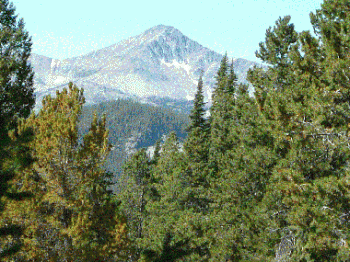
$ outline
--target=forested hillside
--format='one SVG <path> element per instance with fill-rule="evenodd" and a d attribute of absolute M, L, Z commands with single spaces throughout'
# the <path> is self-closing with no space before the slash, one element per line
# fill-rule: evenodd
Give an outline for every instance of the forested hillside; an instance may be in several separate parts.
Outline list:
<path fill-rule="evenodd" d="M 314 33 L 308 31 L 296 32 L 290 16 L 281 17 L 266 31 L 265 41 L 260 43 L 256 55 L 269 67 L 263 68 L 255 67 L 248 72 L 248 81 L 254 86 L 254 97 L 250 96 L 247 85 L 238 83 L 232 61 L 225 55 L 215 76 L 215 88 L 210 109 L 210 117 L 206 117 L 203 76 L 199 76 L 196 94 L 189 117 L 156 107 L 121 100 L 83 108 L 85 100 L 82 90 L 72 83 L 54 97 L 46 96 L 39 114 L 29 113 L 34 105 L 32 71 L 28 60 L 31 43 L 21 21 L 17 24 L 14 9 L 6 0 L 0 0 L 1 22 L 5 29 L 0 30 L 3 41 L 19 41 L 14 45 L 4 45 L 0 63 L 1 88 L 0 119 L 2 124 L 0 144 L 0 258 L 5 261 L 76 261 L 181 262 L 276 261 L 350 261 L 349 237 L 350 181 L 350 69 L 350 3 L 344 0 L 325 0 L 320 9 L 310 15 Z M 133 151 L 123 166 L 120 179 L 115 183 L 115 170 L 106 170 L 106 161 L 121 161 L 121 156 L 111 154 L 116 147 L 131 143 L 130 136 L 139 137 L 138 150 Z M 155 150 L 151 158 L 147 153 L 147 147 L 153 143 Z M 165 141 L 157 140 L 164 132 L 168 132 Z M 179 142 L 184 134 L 182 150 Z M 119 188 L 115 193 L 110 186 Z"/>
<path fill-rule="evenodd" d="M 143 147 L 150 147 L 154 145 L 158 139 L 162 139 L 162 135 L 166 135 L 171 131 L 175 131 L 178 137 L 182 140 L 186 137 L 186 129 L 189 124 L 188 114 L 178 112 L 173 109 L 175 105 L 167 105 L 159 102 L 159 106 L 138 103 L 130 99 L 125 100 L 119 99 L 120 100 L 104 102 L 97 105 L 87 105 L 82 108 L 82 113 L 79 119 L 79 131 L 80 135 L 85 134 L 88 130 L 90 121 L 91 122 L 95 111 L 98 116 L 106 115 L 106 126 L 109 131 L 108 139 L 113 148 L 107 158 L 106 166 L 107 170 L 112 171 L 117 179 L 121 173 L 121 165 L 129 155 L 137 149 Z"/>

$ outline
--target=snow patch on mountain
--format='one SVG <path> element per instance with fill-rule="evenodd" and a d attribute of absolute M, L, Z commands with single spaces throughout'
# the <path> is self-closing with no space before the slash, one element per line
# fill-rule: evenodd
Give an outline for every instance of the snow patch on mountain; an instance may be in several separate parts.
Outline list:
<path fill-rule="evenodd" d="M 190 77 L 190 71 L 192 68 L 191 66 L 185 63 L 180 63 L 174 59 L 173 59 L 171 63 L 169 63 L 165 62 L 164 58 L 162 59 L 161 60 L 161 64 L 163 64 L 167 66 L 168 67 L 172 67 L 172 66 L 178 69 L 184 69 Z"/>
<path fill-rule="evenodd" d="M 59 67 L 61 63 L 61 61 L 56 59 L 52 59 L 51 64 L 51 72 L 54 72 L 58 67 L 59 69 Z"/>

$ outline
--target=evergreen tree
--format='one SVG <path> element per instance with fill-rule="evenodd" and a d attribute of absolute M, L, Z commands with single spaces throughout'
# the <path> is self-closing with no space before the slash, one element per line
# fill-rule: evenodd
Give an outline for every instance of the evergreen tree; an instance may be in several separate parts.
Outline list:
<path fill-rule="evenodd" d="M 140 241 L 143 237 L 143 232 L 144 222 L 147 218 L 146 209 L 147 202 L 152 192 L 151 162 L 146 153 L 146 149 L 141 149 L 131 156 L 129 160 L 125 163 L 123 175 L 119 181 L 121 191 L 117 198 L 122 202 L 121 207 L 127 218 L 127 222 L 129 231 L 129 238 L 134 244 L 134 248 L 129 256 L 130 261 L 138 261 L 141 250 Z M 159 145 L 159 140 L 157 144 Z"/>
<path fill-rule="evenodd" d="M 298 133 L 299 126 L 293 120 L 301 120 L 307 118 L 304 110 L 308 105 L 308 101 L 300 96 L 307 97 L 307 91 L 297 88 L 297 81 L 298 75 L 301 71 L 294 67 L 294 61 L 301 56 L 296 53 L 299 47 L 298 39 L 298 35 L 294 30 L 293 24 L 290 24 L 290 16 L 278 19 L 274 28 L 269 28 L 266 33 L 266 39 L 265 43 L 260 43 L 260 50 L 255 54 L 260 58 L 271 66 L 265 71 L 258 69 L 249 72 L 249 79 L 253 84 L 256 89 L 256 96 L 260 111 L 265 118 L 268 124 L 268 129 L 272 137 L 271 142 L 271 150 L 275 153 L 275 157 L 276 162 L 269 169 L 269 182 L 265 187 L 266 191 L 261 203 L 262 213 L 268 214 L 271 218 L 264 221 L 268 223 L 267 228 L 271 228 L 271 231 L 259 233 L 263 242 L 267 243 L 266 250 L 262 250 L 263 256 L 273 258 L 273 256 L 279 257 L 278 249 L 274 250 L 276 245 L 283 246 L 283 240 L 278 244 L 279 239 L 291 240 L 294 233 L 290 225 L 286 222 L 285 217 L 288 209 L 271 190 L 277 193 L 280 185 L 278 181 L 283 177 L 282 170 L 289 170 L 279 166 L 283 163 L 288 163 L 295 162 L 289 158 L 293 155 L 292 146 L 298 144 L 296 137 L 292 138 L 284 135 Z M 291 249 L 287 250 L 283 253 L 288 253 Z"/>
<path fill-rule="evenodd" d="M 159 159 L 160 155 L 161 146 L 161 142 L 159 138 L 156 142 L 155 147 L 153 158 L 153 164 L 155 164 L 156 165 Z"/>
<path fill-rule="evenodd" d="M 204 105 L 203 86 L 202 75 L 199 80 L 193 108 L 190 117 L 191 120 L 189 129 L 189 133 L 184 143 L 184 150 L 186 155 L 188 167 L 186 172 L 187 186 L 186 188 L 188 197 L 186 205 L 191 206 L 194 210 L 201 211 L 207 210 L 209 200 L 205 196 L 209 183 L 207 175 L 207 171 L 209 147 L 209 130 L 207 121 L 204 117 L 205 112 Z"/>
<path fill-rule="evenodd" d="M 216 79 L 215 88 L 213 91 L 212 96 L 212 105 L 210 109 L 210 114 L 211 116 L 215 114 L 215 113 L 218 109 L 217 107 L 221 105 L 223 93 L 225 92 L 226 82 L 227 82 L 228 66 L 229 68 L 227 53 L 225 53 L 225 54 L 221 61 L 219 69 L 215 78 Z M 211 120 L 213 118 L 210 118 L 210 122 Z"/>
<path fill-rule="evenodd" d="M 205 105 L 203 93 L 203 72 L 200 76 L 198 83 L 197 90 L 194 100 L 194 105 L 191 111 L 191 113 L 189 117 L 191 120 L 190 125 L 187 130 L 189 133 L 192 129 L 197 128 L 201 128 L 204 132 L 207 127 L 206 121 L 204 117 L 205 113 L 205 109 L 204 107 Z"/>
<path fill-rule="evenodd" d="M 228 71 L 229 67 L 229 63 L 228 59 L 227 52 L 226 52 L 221 61 L 219 69 L 215 78 L 216 80 L 216 90 L 222 88 L 224 88 L 225 87 L 219 84 L 225 81 L 226 81 Z"/>
<path fill-rule="evenodd" d="M 297 33 L 294 28 L 294 24 L 290 23 L 291 16 L 286 16 L 278 19 L 274 28 L 269 28 L 266 32 L 266 41 L 259 44 L 260 49 L 256 53 L 257 58 L 259 58 L 263 61 L 271 66 L 269 71 L 268 80 L 273 82 L 272 89 L 283 89 L 284 85 L 293 79 L 290 76 L 290 57 L 289 55 L 292 50 L 298 39 Z"/>
<path fill-rule="evenodd" d="M 20 171 L 24 168 L 30 168 L 34 161 L 30 154 L 30 149 L 28 148 L 28 144 L 33 138 L 33 133 L 31 129 L 27 129 L 18 134 L 17 130 L 13 129 L 10 131 L 6 128 L 1 128 L 0 133 L 0 199 L 1 197 L 0 207 L 1 217 L 4 217 L 5 210 L 10 210 L 13 217 L 17 209 L 11 206 L 11 202 L 22 202 L 33 196 L 32 191 L 21 191 L 14 189 L 12 185 L 15 181 L 16 173 L 23 175 Z M 19 251 L 22 245 L 20 238 L 24 230 L 23 224 L 19 221 L 14 221 L 12 217 L 8 219 L 0 219 L 0 259 L 11 256 Z"/>
<path fill-rule="evenodd" d="M 207 239 L 203 237 L 202 216 L 197 212 L 193 201 L 189 201 L 188 189 L 190 188 L 190 181 L 186 175 L 187 166 L 185 153 L 179 150 L 179 143 L 177 138 L 175 132 L 171 132 L 162 146 L 162 151 L 156 166 L 152 170 L 154 181 L 155 194 L 149 201 L 146 207 L 148 213 L 148 217 L 145 224 L 145 236 L 143 240 L 143 245 L 144 255 L 147 255 L 147 250 L 152 250 L 151 254 L 156 254 L 161 257 L 166 254 L 164 248 L 180 254 L 186 249 L 185 255 L 188 251 L 188 256 L 181 258 L 179 257 L 177 261 L 205 261 L 208 255 L 207 244 Z M 166 238 L 170 241 L 167 245 L 163 245 Z M 168 234 L 172 238 L 167 238 Z M 164 260 L 155 260 L 159 262 Z"/>
<path fill-rule="evenodd" d="M 0 49 L 1 54 L 0 59 L 0 162 L 0 216 L 8 201 L 15 200 L 19 200 L 30 196 L 30 192 L 24 192 L 20 193 L 12 190 L 9 185 L 13 180 L 15 172 L 18 172 L 21 168 L 30 166 L 33 161 L 30 156 L 27 145 L 32 138 L 32 132 L 28 129 L 20 135 L 16 132 L 18 118 L 27 118 L 34 104 L 33 73 L 28 60 L 31 50 L 31 40 L 27 32 L 24 27 L 24 23 L 21 18 L 18 22 L 13 4 L 6 0 L 0 0 L 0 36 L 1 40 Z M 13 254 L 18 251 L 21 245 L 17 240 L 24 229 L 21 224 L 12 224 L 7 221 L 6 223 L 0 223 L 0 259 Z M 12 239 L 13 244 L 8 246 L 3 246 L 7 239 Z M 9 137 L 9 131 L 11 131 L 11 135 Z"/>
<path fill-rule="evenodd" d="M 227 138 L 229 131 L 229 123 L 233 117 L 233 111 L 235 100 L 235 90 L 237 87 L 237 80 L 232 63 L 229 67 L 227 55 L 222 58 L 221 64 L 216 76 L 217 82 L 213 95 L 213 101 L 210 110 L 210 116 L 209 120 L 210 126 L 210 137 L 209 160 L 209 167 L 211 174 L 215 174 L 224 160 L 223 157 L 225 151 L 233 146 L 227 142 Z"/>
<path fill-rule="evenodd" d="M 94 117 L 89 131 L 83 138 L 82 144 L 78 143 L 77 121 L 84 101 L 83 93 L 70 82 L 69 90 L 65 89 L 61 92 L 56 91 L 56 98 L 44 97 L 43 106 L 38 115 L 33 114 L 21 124 L 19 130 L 23 130 L 27 127 L 32 127 L 36 136 L 30 147 L 33 151 L 33 156 L 38 159 L 33 168 L 27 169 L 24 177 L 18 177 L 14 187 L 20 186 L 19 190 L 30 190 L 36 194 L 32 199 L 18 203 L 10 203 L 11 207 L 6 210 L 2 219 L 11 219 L 15 221 L 21 221 L 26 227 L 22 239 L 24 246 L 20 253 L 16 255 L 16 259 L 68 261 L 84 261 L 88 260 L 101 261 L 111 261 L 114 257 L 123 255 L 126 244 L 126 238 L 125 223 L 118 212 L 118 205 L 107 188 L 110 183 L 110 175 L 102 168 L 110 147 L 107 140 L 108 132 L 105 127 L 105 118 L 99 121 Z"/>
<path fill-rule="evenodd" d="M 265 187 L 275 160 L 274 153 L 271 148 L 273 145 L 269 127 L 263 115 L 260 114 L 254 98 L 250 97 L 246 85 L 240 85 L 236 88 L 235 95 L 235 101 L 233 109 L 233 117 L 229 122 L 229 132 L 225 141 L 232 146 L 223 153 L 223 160 L 217 176 L 211 180 L 212 188 L 213 202 L 210 207 L 212 228 L 211 233 L 216 241 L 212 248 L 212 261 L 222 261 L 226 258 L 232 261 L 259 261 L 266 260 L 263 251 L 265 247 L 264 242 L 261 241 L 260 234 L 263 230 L 266 223 L 264 215 L 259 206 L 265 191 Z"/>
<path fill-rule="evenodd" d="M 238 79 L 234 71 L 233 60 L 234 59 L 232 59 L 230 67 L 229 74 L 227 82 L 226 93 L 230 94 L 231 96 L 235 93 L 235 89 L 238 85 Z"/>
<path fill-rule="evenodd" d="M 350 44 L 347 34 L 350 27 L 349 22 L 349 15 L 347 11 L 349 8 L 347 1 L 333 0 L 334 1 L 325 0 L 321 9 L 316 11 L 316 14 L 310 13 L 311 22 L 318 39 L 313 39 L 310 36 L 304 40 L 306 41 L 310 38 L 314 41 L 323 44 L 313 52 L 317 52 L 314 62 L 316 65 L 317 73 L 324 72 L 323 77 L 320 78 L 326 86 L 325 92 L 329 92 L 328 95 L 331 103 L 324 110 L 329 112 L 325 121 L 328 126 L 337 126 L 348 125 L 347 133 L 350 130 L 348 105 L 350 97 L 349 86 L 350 88 L 349 78 L 350 74 L 349 69 L 350 62 L 348 49 Z"/>
<path fill-rule="evenodd" d="M 27 117 L 29 114 L 35 102 L 33 85 L 33 78 L 34 74 L 31 66 L 28 60 L 30 55 L 32 43 L 28 33 L 25 29 L 23 19 L 17 19 L 17 15 L 15 15 L 15 9 L 12 3 L 7 0 L 0 0 L 0 35 L 1 41 L 0 50 L 1 54 L 0 61 L 0 111 L 3 123 L 7 122 L 15 117 Z"/>
<path fill-rule="evenodd" d="M 273 31 L 268 30 L 266 44 L 261 44 L 258 56 L 272 65 L 265 73 L 260 70 L 253 71 L 250 75 L 257 88 L 259 105 L 269 123 L 273 136 L 273 148 L 279 158 L 272 171 L 261 206 L 269 217 L 267 227 L 270 231 L 260 235 L 269 246 L 270 254 L 276 244 L 275 257 L 279 259 L 288 256 L 293 260 L 302 261 L 345 261 L 349 259 L 349 254 L 343 244 L 347 235 L 344 222 L 338 222 L 348 209 L 349 200 L 346 194 L 348 187 L 345 181 L 347 176 L 347 163 L 349 156 L 346 152 L 347 138 L 342 134 L 347 128 L 347 116 L 340 113 L 346 99 L 346 92 L 339 98 L 342 83 L 335 81 L 335 74 L 329 75 L 334 65 L 330 60 L 326 61 L 333 53 L 324 39 L 329 37 L 328 30 L 339 14 L 339 24 L 347 24 L 342 21 L 340 7 L 338 13 L 334 7 L 341 5 L 341 1 L 326 1 L 321 10 L 317 11 L 318 17 L 312 16 L 316 32 L 317 30 L 317 19 L 322 19 L 326 16 L 332 17 L 322 21 L 322 28 L 328 28 L 321 35 L 320 39 L 316 39 L 308 32 L 294 33 L 288 17 L 278 20 Z M 328 39 L 335 42 L 337 37 L 333 36 Z M 341 44 L 346 47 L 346 41 Z"/>
<path fill-rule="evenodd" d="M 163 144 L 161 153 L 156 166 L 152 168 L 152 176 L 154 180 L 154 186 L 155 194 L 157 197 L 150 199 L 146 207 L 146 212 L 148 212 L 149 216 L 145 225 L 145 236 L 143 248 L 150 248 L 155 250 L 155 246 L 152 246 L 151 241 L 154 242 L 162 243 L 164 235 L 174 220 L 173 216 L 179 216 L 178 212 L 173 212 L 169 213 L 168 209 L 170 205 L 178 206 L 178 200 L 176 196 L 181 193 L 180 186 L 181 167 L 177 164 L 181 164 L 178 141 L 175 133 L 171 132 L 168 136 L 164 144 Z M 174 211 L 180 210 L 178 208 L 174 209 Z"/>

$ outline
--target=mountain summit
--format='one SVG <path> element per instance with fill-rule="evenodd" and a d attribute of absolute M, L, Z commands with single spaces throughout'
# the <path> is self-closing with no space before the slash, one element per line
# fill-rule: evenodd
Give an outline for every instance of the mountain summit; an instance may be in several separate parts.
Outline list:
<path fill-rule="evenodd" d="M 120 98 L 131 97 L 141 100 L 145 100 L 149 97 L 169 97 L 173 99 L 192 99 L 195 93 L 197 82 L 202 69 L 203 73 L 205 99 L 210 100 L 216 72 L 223 56 L 203 46 L 184 35 L 177 29 L 171 26 L 157 25 L 136 36 L 128 38 L 108 47 L 94 51 L 84 55 L 63 60 L 59 60 L 39 55 L 33 53 L 30 60 L 33 66 L 35 74 L 35 91 L 37 98 L 37 107 L 44 95 L 55 94 L 56 89 L 62 89 L 70 81 L 74 82 L 78 87 L 83 88 L 87 103 L 97 103 L 108 100 L 114 100 Z M 244 82 L 247 70 L 256 63 L 242 59 L 236 59 L 233 64 L 240 81 Z"/>

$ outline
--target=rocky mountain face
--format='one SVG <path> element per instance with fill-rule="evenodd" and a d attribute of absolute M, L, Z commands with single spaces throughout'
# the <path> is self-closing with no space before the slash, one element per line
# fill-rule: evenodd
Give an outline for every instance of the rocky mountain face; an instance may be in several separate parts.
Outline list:
<path fill-rule="evenodd" d="M 91 52 L 85 55 L 63 60 L 59 60 L 39 55 L 32 54 L 30 60 L 35 72 L 34 86 L 37 99 L 36 108 L 40 107 L 42 98 L 48 94 L 55 95 L 57 89 L 61 90 L 71 81 L 80 88 L 84 88 L 84 93 L 87 104 L 94 104 L 109 100 L 115 100 L 121 98 L 133 98 L 148 103 L 152 102 L 150 98 L 158 97 L 187 100 L 193 99 L 201 70 L 203 70 L 204 90 L 205 99 L 210 102 L 211 95 L 215 80 L 215 76 L 222 58 L 222 55 L 211 50 L 188 38 L 175 28 L 170 26 L 158 25 L 147 30 L 141 34 L 105 48 Z M 234 59 L 234 67 L 240 81 L 245 82 L 246 72 L 256 63 L 243 59 Z"/>

